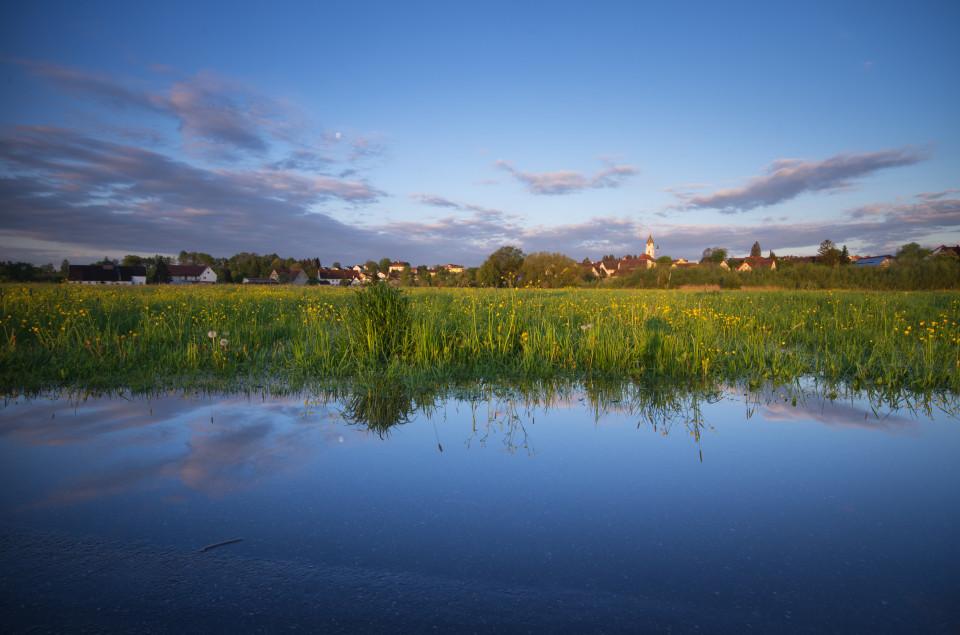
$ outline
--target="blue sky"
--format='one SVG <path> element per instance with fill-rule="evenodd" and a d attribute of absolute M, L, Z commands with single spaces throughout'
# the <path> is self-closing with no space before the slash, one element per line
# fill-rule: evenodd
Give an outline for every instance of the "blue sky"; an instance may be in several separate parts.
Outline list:
<path fill-rule="evenodd" d="M 891 253 L 908 241 L 930 246 L 960 243 L 960 38 L 960 5 L 954 2 L 658 3 L 630 2 L 368 2 L 90 3 L 6 2 L 0 12 L 0 260 L 85 263 L 109 256 L 200 251 L 223 257 L 246 251 L 348 264 L 386 257 L 422 264 L 479 264 L 500 245 L 567 254 L 577 260 L 640 252 L 651 233 L 661 255 L 696 259 L 706 247 L 726 246 L 733 255 L 746 255 L 754 241 L 778 254 L 812 254 L 825 238 L 862 255 Z"/>

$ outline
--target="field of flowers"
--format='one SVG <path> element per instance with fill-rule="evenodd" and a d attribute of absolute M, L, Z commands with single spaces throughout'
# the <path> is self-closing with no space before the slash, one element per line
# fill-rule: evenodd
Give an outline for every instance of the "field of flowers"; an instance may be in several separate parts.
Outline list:
<path fill-rule="evenodd" d="M 63 386 L 144 389 L 215 385 L 240 389 L 266 385 L 302 386 L 320 379 L 402 377 L 434 381 L 457 378 L 543 377 L 600 375 L 653 381 L 783 383 L 810 377 L 854 386 L 960 392 L 960 294 L 953 292 L 755 291 L 699 292 L 694 291 L 425 289 L 394 291 L 383 301 L 400 303 L 393 314 L 357 291 L 323 287 L 244 287 L 228 285 L 185 287 L 83 287 L 63 285 L 10 285 L 0 287 L 0 389 L 5 392 Z"/>

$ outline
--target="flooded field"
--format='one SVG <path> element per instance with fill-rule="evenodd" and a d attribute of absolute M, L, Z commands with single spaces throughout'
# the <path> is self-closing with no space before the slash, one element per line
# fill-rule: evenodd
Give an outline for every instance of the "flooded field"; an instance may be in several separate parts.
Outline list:
<path fill-rule="evenodd" d="M 6 630 L 241 631 L 555 631 L 956 632 L 960 626 L 960 508 L 958 501 L 960 434 L 957 403 L 935 398 L 886 401 L 822 390 L 753 392 L 731 388 L 678 394 L 577 383 L 558 389 L 529 391 L 501 386 L 476 386 L 429 394 L 408 394 L 397 387 L 275 397 L 255 395 L 61 395 L 8 399 L 0 410 L 0 609 Z"/>

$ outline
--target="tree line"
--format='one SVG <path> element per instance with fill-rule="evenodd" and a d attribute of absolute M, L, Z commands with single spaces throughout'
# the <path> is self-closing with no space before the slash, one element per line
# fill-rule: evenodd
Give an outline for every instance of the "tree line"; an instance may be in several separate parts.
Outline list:
<path fill-rule="evenodd" d="M 839 249 L 831 240 L 823 240 L 812 262 L 802 262 L 790 257 L 777 258 L 770 250 L 767 258 L 777 261 L 777 270 L 764 269 L 742 274 L 717 267 L 674 269 L 664 266 L 637 270 L 609 281 L 603 272 L 582 264 L 593 264 L 587 257 L 580 263 L 561 253 L 543 251 L 527 254 L 516 246 L 499 247 L 478 267 L 467 268 L 463 273 L 453 273 L 437 264 L 431 273 L 425 265 L 415 266 L 403 261 L 400 272 L 390 270 L 396 261 L 386 257 L 364 262 L 364 271 L 376 279 L 380 273 L 399 286 L 522 287 L 554 288 L 604 285 L 635 288 L 675 288 L 688 285 L 715 285 L 725 288 L 738 288 L 742 286 L 771 286 L 785 288 L 960 288 L 960 263 L 954 254 L 932 258 L 932 252 L 914 242 L 903 245 L 896 253 L 894 265 L 886 268 L 848 266 L 852 261 L 846 245 Z M 324 268 L 319 257 L 302 259 L 282 258 L 276 253 L 261 255 L 254 252 L 242 252 L 227 258 L 218 258 L 206 253 L 181 251 L 178 257 L 127 255 L 118 262 L 106 258 L 90 264 L 115 264 L 145 267 L 149 283 L 164 283 L 170 280 L 168 267 L 173 264 L 210 266 L 222 283 L 239 283 L 245 278 L 267 278 L 275 270 L 303 269 L 312 283 L 316 283 L 318 271 Z M 0 282 L 61 281 L 68 279 L 70 262 L 64 259 L 58 271 L 52 263 L 39 267 L 21 262 L 0 262 Z M 727 262 L 729 253 L 723 246 L 703 249 L 700 262 L 704 264 Z M 755 241 L 750 257 L 760 257 L 761 246 Z M 599 262 L 617 262 L 615 254 L 605 254 Z M 656 260 L 662 266 L 674 262 L 669 256 L 662 256 Z M 329 266 L 340 269 L 342 264 L 335 261 Z"/>

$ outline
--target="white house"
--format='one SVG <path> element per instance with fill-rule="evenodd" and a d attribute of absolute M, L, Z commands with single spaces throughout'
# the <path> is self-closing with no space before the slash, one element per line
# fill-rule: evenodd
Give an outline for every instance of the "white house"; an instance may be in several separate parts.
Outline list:
<path fill-rule="evenodd" d="M 172 284 L 182 284 L 215 283 L 217 280 L 217 276 L 209 266 L 203 265 L 168 265 L 167 268 L 170 275 Z"/>

